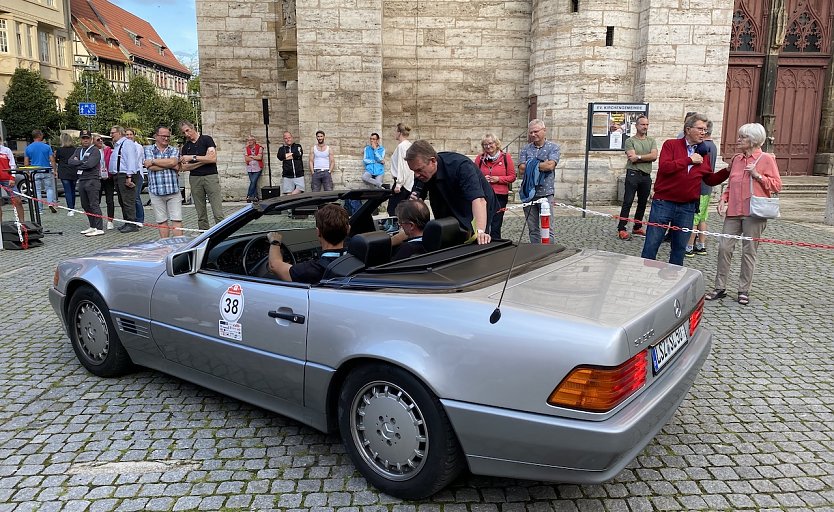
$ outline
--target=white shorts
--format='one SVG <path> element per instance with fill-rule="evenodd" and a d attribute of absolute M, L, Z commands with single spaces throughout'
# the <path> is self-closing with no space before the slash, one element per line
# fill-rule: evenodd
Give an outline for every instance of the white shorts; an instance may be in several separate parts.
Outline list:
<path fill-rule="evenodd" d="M 157 224 L 163 224 L 169 221 L 182 222 L 182 198 L 180 193 L 175 193 L 170 195 L 160 196 L 149 193 Z"/>
<path fill-rule="evenodd" d="M 282 180 L 282 194 L 288 194 L 298 188 L 301 192 L 305 192 L 305 181 L 304 177 L 296 178 L 288 178 L 284 177 Z"/>

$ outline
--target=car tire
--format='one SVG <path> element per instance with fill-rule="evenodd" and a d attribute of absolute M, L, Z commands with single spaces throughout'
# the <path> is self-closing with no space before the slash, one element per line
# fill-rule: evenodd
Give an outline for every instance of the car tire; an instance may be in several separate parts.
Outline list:
<path fill-rule="evenodd" d="M 391 496 L 409 500 L 425 498 L 434 494 L 452 482 L 464 468 L 463 454 L 448 417 L 436 396 L 411 374 L 399 368 L 386 365 L 362 366 L 349 374 L 342 386 L 338 406 L 338 416 L 340 432 L 347 451 L 355 466 L 372 485 Z"/>
<path fill-rule="evenodd" d="M 109 309 L 100 294 L 91 288 L 86 286 L 80 288 L 72 295 L 68 310 L 68 320 L 71 343 L 78 359 L 89 372 L 100 377 L 114 377 L 129 373 L 133 366 L 129 356 L 117 334 L 111 318 Z"/>

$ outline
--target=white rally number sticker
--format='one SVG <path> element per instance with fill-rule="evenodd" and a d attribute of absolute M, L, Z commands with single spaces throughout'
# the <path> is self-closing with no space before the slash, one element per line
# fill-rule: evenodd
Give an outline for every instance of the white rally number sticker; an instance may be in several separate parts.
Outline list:
<path fill-rule="evenodd" d="M 226 322 L 231 323 L 237 322 L 243 313 L 244 305 L 244 296 L 242 288 L 239 284 L 234 284 L 227 289 L 222 296 L 219 307 L 221 316 Z"/>

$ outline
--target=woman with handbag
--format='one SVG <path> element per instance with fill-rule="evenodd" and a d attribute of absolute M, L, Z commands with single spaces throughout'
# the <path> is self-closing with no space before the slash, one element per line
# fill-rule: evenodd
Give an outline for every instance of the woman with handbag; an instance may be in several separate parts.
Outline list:
<path fill-rule="evenodd" d="M 247 143 L 244 149 L 244 154 L 247 174 L 249 179 L 249 184 L 246 201 L 249 203 L 259 201 L 257 188 L 258 182 L 261 176 L 263 168 L 263 147 L 256 143 L 255 137 L 251 135 L 247 139 Z"/>
<path fill-rule="evenodd" d="M 501 143 L 497 136 L 488 132 L 482 139 L 481 144 L 483 151 L 475 159 L 475 165 L 479 168 L 494 191 L 500 209 L 506 208 L 508 201 L 511 183 L 516 180 L 516 175 L 512 157 L 507 153 L 501 150 Z M 493 239 L 500 239 L 504 215 L 504 211 L 497 211 L 493 216 L 490 233 Z"/>
<path fill-rule="evenodd" d="M 723 234 L 740 235 L 759 239 L 767 224 L 767 218 L 778 218 L 778 199 L 770 197 L 781 190 L 782 184 L 775 158 L 772 154 L 764 153 L 761 148 L 766 138 L 766 132 L 763 126 L 757 123 L 750 123 L 739 127 L 737 145 L 741 153 L 734 156 L 730 163 L 730 174 L 728 184 L 718 203 L 718 214 L 725 217 L 723 229 Z M 744 240 L 742 244 L 742 256 L 738 290 L 738 303 L 744 305 L 749 304 L 749 294 L 755 267 L 759 242 Z M 705 296 L 705 300 L 715 300 L 726 296 L 726 282 L 734 249 L 737 239 L 733 238 L 722 238 L 719 243 L 717 270 L 714 290 Z"/>

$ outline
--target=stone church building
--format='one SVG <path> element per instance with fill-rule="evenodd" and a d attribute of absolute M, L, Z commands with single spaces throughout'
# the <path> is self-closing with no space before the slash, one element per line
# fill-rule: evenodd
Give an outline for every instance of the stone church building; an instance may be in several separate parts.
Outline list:
<path fill-rule="evenodd" d="M 834 13 L 831 0 L 481 0 L 197 0 L 204 132 L 216 140 L 225 196 L 243 198 L 246 185 L 242 148 L 250 132 L 264 145 L 262 98 L 269 100 L 272 182 L 280 185 L 280 165 L 275 156 L 284 129 L 292 132 L 309 153 L 316 130 L 323 129 L 336 156 L 336 187 L 354 187 L 362 170 L 361 154 L 371 132 L 379 132 L 389 156 L 395 147 L 394 128 L 401 121 L 413 127 L 412 139 L 427 138 L 439 149 L 476 155 L 485 132 L 497 134 L 515 158 L 525 141 L 527 120 L 538 117 L 547 123 L 549 138 L 562 144 L 562 160 L 557 169 L 557 198 L 580 202 L 583 192 L 589 102 L 649 103 L 650 132 L 660 143 L 680 131 L 685 112 L 697 110 L 716 122 L 713 135 L 724 156 L 733 154 L 737 126 L 758 121 L 767 126 L 783 175 L 831 174 L 834 167 L 834 74 L 831 66 Z M 625 160 L 621 151 L 591 152 L 588 161 L 588 193 L 591 201 L 607 201 L 615 198 L 617 177 L 622 174 Z"/>

